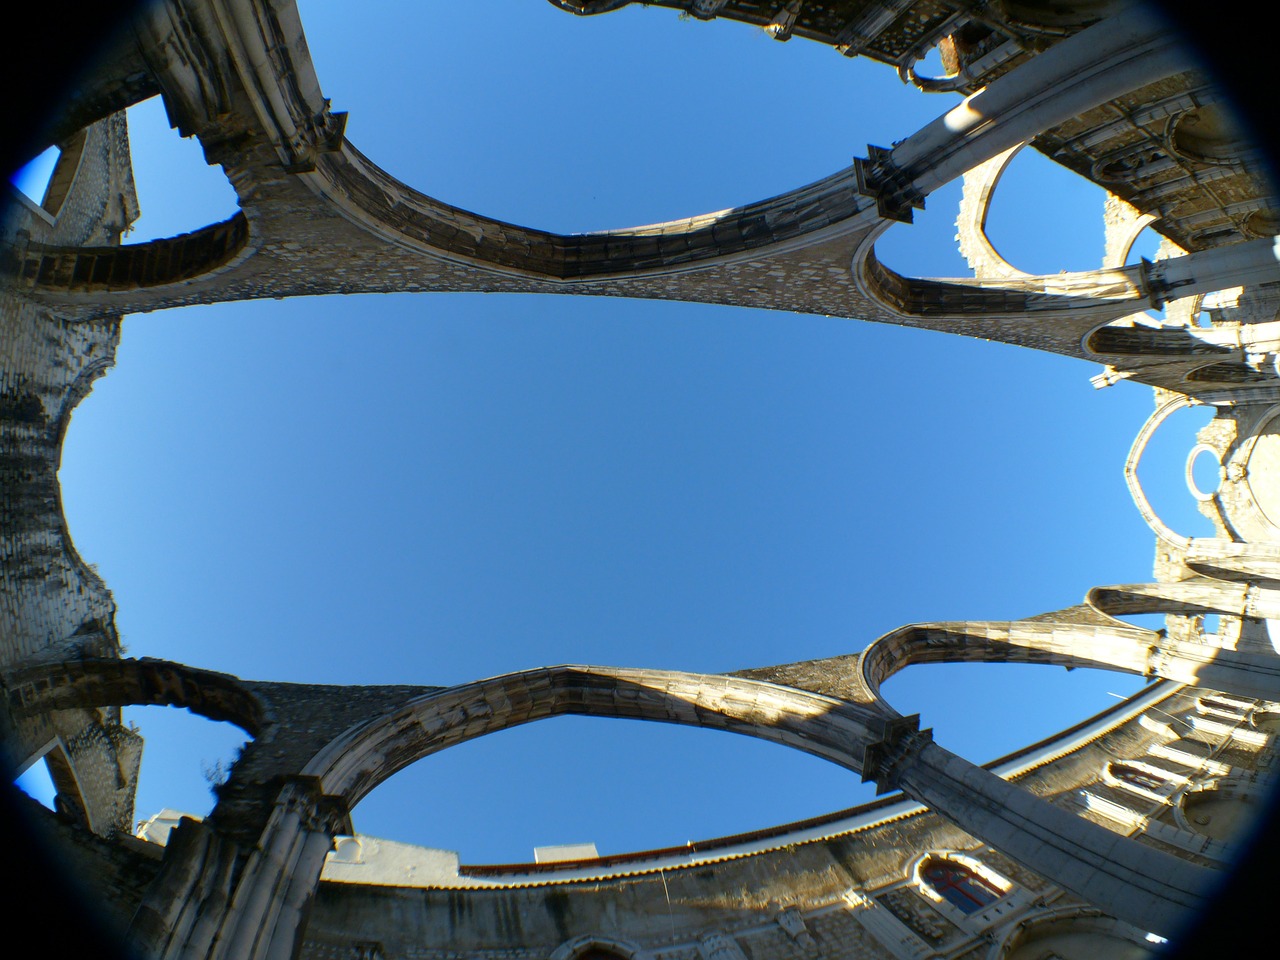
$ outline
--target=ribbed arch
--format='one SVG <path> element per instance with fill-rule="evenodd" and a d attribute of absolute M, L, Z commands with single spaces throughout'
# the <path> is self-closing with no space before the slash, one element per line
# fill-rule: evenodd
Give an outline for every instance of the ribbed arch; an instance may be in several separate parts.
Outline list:
<path fill-rule="evenodd" d="M 250 235 L 248 222 L 243 213 L 237 213 L 227 220 L 190 233 L 139 244 L 102 247 L 53 247 L 33 245 L 21 267 L 21 277 L 27 284 L 57 291 L 114 292 L 165 286 L 207 276 L 228 265 L 246 250 Z"/>

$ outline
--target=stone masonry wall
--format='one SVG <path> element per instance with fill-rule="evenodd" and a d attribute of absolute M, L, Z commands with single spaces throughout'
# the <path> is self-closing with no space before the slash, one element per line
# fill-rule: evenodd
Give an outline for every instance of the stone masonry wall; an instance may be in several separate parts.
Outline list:
<path fill-rule="evenodd" d="M 105 583 L 80 557 L 65 526 L 57 475 L 63 438 L 73 409 L 90 391 L 94 381 L 112 365 L 120 331 L 118 317 L 77 324 L 13 297 L 0 297 L 0 639 L 0 670 L 81 657 L 119 656 L 114 601 Z M 121 726 L 117 709 L 61 711 L 47 718 L 5 725 L 11 763 L 21 765 L 53 748 L 50 771 L 70 813 L 100 832 L 129 829 L 142 739 Z M 68 151 L 63 163 L 75 165 L 73 181 L 54 216 L 24 201 L 9 204 L 2 230 L 6 242 L 25 234 L 41 242 L 114 244 L 137 213 L 125 120 L 121 114 L 90 127 L 78 155 Z"/>

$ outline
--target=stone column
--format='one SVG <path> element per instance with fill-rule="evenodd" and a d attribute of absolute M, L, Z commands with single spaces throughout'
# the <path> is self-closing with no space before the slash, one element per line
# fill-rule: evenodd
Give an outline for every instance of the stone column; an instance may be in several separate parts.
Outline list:
<path fill-rule="evenodd" d="M 221 836 L 207 823 L 185 818 L 170 833 L 160 872 L 147 891 L 130 925 L 129 938 L 140 955 L 165 960 L 204 955 L 228 907 L 243 860 L 243 852 L 239 845 Z"/>
<path fill-rule="evenodd" d="M 160 960 L 291 960 L 308 905 L 319 885 L 321 871 L 333 837 L 345 821 L 345 804 L 338 799 L 321 795 L 314 778 L 293 777 L 284 783 L 258 844 L 250 852 L 221 836 L 212 825 L 185 819 L 172 833 L 162 869 L 130 926 L 132 938 L 141 951 Z"/>
<path fill-rule="evenodd" d="M 346 821 L 346 806 L 341 800 L 320 794 L 318 781 L 312 778 L 294 777 L 284 784 L 257 848 L 250 856 L 210 960 L 289 960 L 296 954 L 295 945 L 308 905 L 317 890 L 326 855 L 332 847 L 332 838 Z"/>

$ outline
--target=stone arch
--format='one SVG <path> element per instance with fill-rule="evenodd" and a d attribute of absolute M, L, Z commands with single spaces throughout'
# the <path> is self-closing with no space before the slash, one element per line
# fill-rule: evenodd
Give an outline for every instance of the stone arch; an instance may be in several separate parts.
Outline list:
<path fill-rule="evenodd" d="M 912 881 L 930 901 L 937 905 L 947 904 L 952 907 L 961 919 L 982 911 L 1013 893 L 1014 887 L 1012 881 L 983 864 L 978 858 L 954 851 L 936 851 L 927 853 L 916 860 L 911 871 Z M 953 891 L 940 879 L 949 878 L 953 875 L 964 879 Z"/>
<path fill-rule="evenodd" d="M 1186 374 L 1185 380 L 1190 383 L 1216 383 L 1237 386 L 1262 384 L 1274 381 L 1275 375 L 1268 371 L 1258 369 L 1243 361 L 1220 361 L 1196 367 Z"/>
<path fill-rule="evenodd" d="M 912 664 L 959 662 L 1008 662 L 1102 669 L 1196 685 L 1244 696 L 1276 698 L 1280 687 L 1280 668 L 1273 653 L 1222 649 L 1211 644 L 1173 640 L 1149 629 L 1128 625 L 1083 606 L 1020 621 L 979 621 L 927 623 L 904 626 L 877 639 L 863 651 L 855 668 L 867 695 L 881 712 L 897 718 L 898 714 L 879 692 L 882 682 Z"/>
<path fill-rule="evenodd" d="M 161 287 L 209 276 L 235 263 L 249 250 L 250 232 L 248 220 L 241 211 L 228 219 L 189 233 L 139 244 L 97 247 L 62 247 L 33 244 L 20 267 L 20 279 L 29 288 L 52 292 L 97 292 L 106 293 Z"/>
<path fill-rule="evenodd" d="M 631 960 L 645 956 L 644 950 L 635 943 L 602 934 L 591 933 L 575 937 L 559 945 L 550 955 L 549 960 L 594 960 L 606 957 L 619 958 L 619 960 Z"/>
<path fill-rule="evenodd" d="M 81 823 L 87 824 L 91 821 L 90 810 L 82 794 L 74 763 L 68 753 L 62 737 L 58 735 L 32 756 L 19 763 L 17 769 L 20 774 L 36 763 L 44 762 L 56 793 L 55 805 Z"/>
<path fill-rule="evenodd" d="M 81 129 L 59 145 L 60 152 L 40 206 L 52 217 L 56 219 L 68 195 L 79 169 L 87 139 L 87 130 Z"/>
<path fill-rule="evenodd" d="M 962 197 L 956 223 L 960 251 L 977 277 L 1014 277 L 1027 275 L 1005 259 L 997 250 L 985 230 L 991 205 L 1003 174 L 1014 158 L 1026 146 L 1022 143 L 974 167 L 964 175 Z"/>
<path fill-rule="evenodd" d="M 889 222 L 884 220 L 866 233 L 853 256 L 851 266 L 854 283 L 860 293 L 898 317 L 928 320 L 967 320 L 976 316 L 1005 320 L 1047 320 L 1058 316 L 1076 326 L 1080 336 L 1151 305 L 1159 305 L 1176 296 L 1181 299 L 1247 282 L 1270 280 L 1275 271 L 1270 242 L 1253 240 L 1227 248 L 1203 250 L 1170 260 L 1094 270 L 1030 276 L 1005 276 L 988 279 L 932 279 L 905 277 L 881 263 L 875 255 L 874 244 Z"/>
<path fill-rule="evenodd" d="M 877 225 L 877 216 L 904 220 L 928 193 L 989 157 L 1134 86 L 1178 71 L 1181 61 L 1141 18 L 1119 13 L 1108 26 L 1056 45 L 1038 61 L 1046 88 L 1054 92 L 1029 109 L 1017 80 L 1002 76 L 975 95 L 975 105 L 957 108 L 899 143 L 892 151 L 873 149 L 872 156 L 811 184 L 745 206 L 677 221 L 625 229 L 566 235 L 521 227 L 463 210 L 421 194 L 383 171 L 337 134 L 304 150 L 310 186 L 345 217 L 405 247 L 466 262 L 506 274 L 564 283 L 683 272 L 698 266 L 790 252 L 840 237 L 855 236 Z M 1031 296 L 1039 313 L 1054 309 L 1086 310 L 1084 289 L 1056 299 L 1053 277 L 1049 289 L 1011 290 L 952 292 L 961 315 L 1019 312 Z M 296 42 L 286 50 L 263 51 L 268 58 L 281 56 L 307 75 L 307 96 L 283 89 L 276 97 L 285 107 L 264 104 L 287 130 L 322 108 L 312 66 L 303 44 Z M 822 39 L 809 28 L 797 25 L 801 3 L 792 12 L 736 17 L 759 23 L 780 40 L 795 31 Z M 622 5 L 618 0 L 552 0 L 573 13 L 602 13 Z M 929 287 L 917 291 L 920 308 L 929 311 L 937 291 Z M 1092 307 L 1109 318 L 1124 314 L 1112 302 Z M 1110 274 L 1102 281 L 1112 292 L 1129 284 Z M 720 7 L 709 2 L 694 8 L 712 16 Z M 1134 63 L 1130 44 L 1141 43 L 1145 53 Z M 275 144 L 292 156 L 293 144 Z"/>
<path fill-rule="evenodd" d="M 1049 163 L 1049 159 L 1037 151 L 1027 154 L 1023 152 L 1031 143 L 1027 141 L 1016 145 L 967 171 L 963 178 L 963 192 L 956 221 L 956 239 L 962 254 L 977 277 L 983 279 L 1028 277 L 1039 271 L 1027 271 L 1009 261 L 1000 251 L 1002 244 L 993 239 L 987 231 L 993 205 L 1003 210 L 1002 187 L 1011 168 L 1025 170 L 1020 163 L 1033 162 Z M 1056 220 L 1067 214 L 1063 208 L 1036 211 L 1047 227 L 1052 221 L 1043 220 L 1046 214 L 1052 212 Z M 1127 265 L 1122 255 L 1118 260 L 1104 257 L 1103 268 L 1120 268 Z M 1070 175 L 1064 169 L 1056 168 L 1048 176 Z M 1052 197 L 1055 191 L 1050 187 L 1047 196 Z M 1125 246 L 1126 253 L 1132 242 L 1130 238 Z"/>
<path fill-rule="evenodd" d="M 897 716 L 897 711 L 885 700 L 880 689 L 884 681 L 910 665 L 932 663 L 1022 663 L 1100 669 L 1206 687 L 1248 697 L 1276 697 L 1280 687 L 1280 668 L 1273 653 L 1226 649 L 1197 641 L 1184 641 L 1100 615 L 1086 605 L 1021 621 L 987 621 L 945 622 L 908 625 L 878 638 L 863 651 L 855 668 L 866 694 L 882 712 Z"/>
<path fill-rule="evenodd" d="M 12 715 L 19 720 L 40 719 L 58 711 L 85 710 L 99 717 L 98 708 L 107 708 L 108 724 L 93 723 L 87 728 L 88 742 L 105 745 L 124 778 L 114 793 L 95 802 L 109 804 L 117 820 L 111 827 L 104 822 L 104 815 L 86 807 L 90 828 L 104 833 L 114 829 L 128 830 L 142 752 L 142 739 L 120 723 L 118 707 L 134 705 L 178 706 L 212 721 L 231 723 L 256 740 L 270 721 L 267 705 L 236 677 L 154 659 L 85 658 L 27 668 L 0 677 L 0 684 Z M 79 737 L 68 740 L 67 757 L 73 767 L 77 764 Z M 101 789 L 103 782 L 100 769 L 90 780 L 90 792 Z M 113 633 L 115 628 L 95 620 L 85 626 Z M 54 780 L 60 792 L 68 781 Z"/>
<path fill-rule="evenodd" d="M 1108 194 L 1104 216 L 1106 224 L 1106 252 L 1104 256 L 1104 266 L 1118 267 L 1126 264 L 1137 240 L 1157 218 L 1151 214 L 1143 214 L 1114 194 Z"/>
<path fill-rule="evenodd" d="M 1088 353 L 1100 356 L 1183 358 L 1220 354 L 1231 354 L 1231 350 L 1198 337 L 1186 329 L 1157 328 L 1142 326 L 1103 326 L 1096 329 L 1086 337 L 1084 346 Z"/>
<path fill-rule="evenodd" d="M 855 283 L 860 292 L 898 317 L 935 320 L 960 320 L 981 317 L 998 317 L 1008 319 L 1041 319 L 1068 315 L 1074 320 L 1095 318 L 1095 325 L 1133 313 L 1147 303 L 1148 297 L 1140 269 L 1130 267 L 1038 276 L 1029 275 L 1003 276 L 975 280 L 914 278 L 903 276 L 882 263 L 875 255 L 874 244 L 877 234 L 872 232 L 854 256 L 852 269 Z"/>
<path fill-rule="evenodd" d="M 1086 900 L 1105 905 L 1110 912 L 1146 929 L 1171 931 L 1211 884 L 1211 872 L 1169 854 L 1164 854 L 1057 807 L 934 744 L 929 731 L 918 731 L 919 717 L 898 718 L 886 725 L 883 741 L 872 746 L 864 763 L 881 788 L 895 787 L 1021 864 Z M 880 682 L 912 662 L 1012 660 L 1087 666 L 1146 673 L 1154 631 L 1081 619 L 1080 607 L 1038 620 L 1003 623 L 926 624 L 908 626 L 879 638 L 864 651 L 856 668 L 864 685 L 882 712 L 896 713 L 879 693 Z M 1123 642 L 1109 650 L 1105 638 L 1114 634 Z M 1103 860 L 1109 864 L 1105 873 L 1096 867 Z"/>
<path fill-rule="evenodd" d="M 350 808 L 390 776 L 419 759 L 472 738 L 520 724 L 564 714 L 628 718 L 706 727 L 753 736 L 799 749 L 862 774 L 864 747 L 878 739 L 885 718 L 871 707 L 758 680 L 674 672 L 567 665 L 505 675 L 417 697 L 401 709 L 352 728 L 314 755 L 301 774 L 314 779 L 323 794 L 341 798 Z"/>
<path fill-rule="evenodd" d="M 254 848 L 230 898 L 217 893 L 216 919 L 198 933 L 202 951 L 217 938 L 228 956 L 267 956 L 295 944 L 301 914 L 296 906 L 313 897 L 334 835 L 351 832 L 345 812 L 384 779 L 423 756 L 463 741 L 521 723 L 567 713 L 635 718 L 717 728 L 759 737 L 800 749 L 861 772 L 863 750 L 884 720 L 867 707 L 774 684 L 731 677 L 565 665 L 516 673 L 419 696 L 401 707 L 354 726 L 319 750 L 299 775 L 285 778 Z M 160 894 L 138 914 L 147 930 L 165 931 L 187 897 L 202 897 L 195 889 L 174 895 Z M 194 827 L 186 830 L 192 862 L 223 856 L 220 838 Z M 243 900 L 253 909 L 228 911 L 227 904 Z M 194 868 L 185 875 L 198 878 L 202 871 Z"/>
<path fill-rule="evenodd" d="M 907 625 L 880 637 L 860 654 L 857 669 L 865 687 L 883 710 L 893 711 L 879 690 L 885 680 L 911 665 L 953 662 L 1006 662 L 1092 668 L 1146 674 L 1153 631 L 1101 617 L 1089 622 L 1072 622 L 1073 610 L 1061 612 L 1061 621 L 1048 614 L 1044 620 L 1003 622 L 999 621 L 948 622 Z"/>
<path fill-rule="evenodd" d="M 11 749 L 23 751 L 26 755 L 11 774 L 44 760 L 55 793 L 54 808 L 93 833 L 107 837 L 130 829 L 135 788 L 142 749 L 141 737 L 121 724 L 111 711 L 76 711 L 36 724 L 46 738 L 43 743 L 9 743 Z"/>
<path fill-rule="evenodd" d="M 1203 616 L 1209 614 L 1224 614 L 1232 616 L 1265 616 L 1280 600 L 1273 590 L 1251 589 L 1246 585 L 1201 577 L 1176 583 L 1125 584 L 1094 587 L 1086 594 L 1086 602 L 1095 609 L 1111 617 L 1152 613 Z"/>
<path fill-rule="evenodd" d="M 155 705 L 183 707 L 210 720 L 232 723 L 257 738 L 268 721 L 266 706 L 249 688 L 233 676 L 146 657 L 139 659 L 89 659 L 27 669 L 5 676 L 4 684 L 10 707 L 17 716 L 35 716 L 54 710 L 108 706 Z"/>
<path fill-rule="evenodd" d="M 1228 843 L 1238 843 L 1244 839 L 1244 833 L 1256 819 L 1257 809 L 1265 800 L 1254 784 L 1236 777 L 1230 776 L 1195 785 L 1183 792 L 1173 811 L 1178 826 L 1182 829 Z"/>
<path fill-rule="evenodd" d="M 918 47 L 908 55 L 910 59 L 899 66 L 899 76 L 926 92 L 968 92 L 980 84 L 980 78 L 994 68 L 1017 58 L 1022 53 L 1021 46 L 1010 35 L 993 24 L 972 19 L 962 19 L 952 28 L 952 32 L 926 48 Z M 935 48 L 944 72 L 941 77 L 922 76 L 917 68 Z"/>
<path fill-rule="evenodd" d="M 996 941 L 984 960 L 1040 960 L 1045 956 L 1057 956 L 1065 960 L 1137 960 L 1152 954 L 1154 944 L 1139 929 L 1089 908 L 1065 907 L 1041 911 L 1016 924 L 1001 941 Z"/>
<path fill-rule="evenodd" d="M 86 362 L 62 397 L 62 402 L 51 421 L 49 428 L 51 446 L 56 451 L 57 465 L 60 469 L 64 439 L 74 410 L 91 391 L 96 380 L 105 375 L 114 363 L 114 355 Z M 62 547 L 70 564 L 88 588 L 109 601 L 109 589 L 96 570 L 84 560 L 76 546 L 67 522 L 63 501 L 61 482 L 52 485 L 56 500 L 56 514 L 61 531 Z M 98 632 L 111 641 L 111 653 L 119 653 L 119 639 L 113 616 L 97 621 Z"/>
<path fill-rule="evenodd" d="M 872 199 L 859 190 L 857 167 L 847 167 L 810 184 L 736 208 L 651 225 L 578 234 L 563 234 L 516 225 L 453 206 L 418 191 L 388 174 L 346 141 L 340 150 L 318 156 L 313 183 L 324 199 L 351 220 L 416 251 L 456 259 L 502 273 L 551 281 L 573 282 L 676 272 L 716 262 L 785 253 L 867 227 L 862 214 L 874 207 Z"/>
<path fill-rule="evenodd" d="M 1191 545 L 1191 538 L 1177 534 L 1163 522 L 1148 499 L 1138 477 L 1138 469 L 1149 442 L 1157 429 L 1176 411 L 1188 406 L 1196 405 L 1200 402 L 1187 396 L 1178 396 L 1168 401 L 1154 411 L 1139 431 L 1126 458 L 1124 472 L 1126 483 L 1136 506 L 1150 528 L 1160 540 L 1179 549 L 1185 549 Z"/>

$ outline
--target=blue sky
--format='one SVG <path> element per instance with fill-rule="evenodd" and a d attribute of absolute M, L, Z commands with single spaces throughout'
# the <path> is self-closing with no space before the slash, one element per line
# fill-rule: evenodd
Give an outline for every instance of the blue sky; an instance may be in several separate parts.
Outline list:
<path fill-rule="evenodd" d="M 714 672 L 852 652 L 902 623 L 935 619 L 1011 619 L 1074 604 L 1093 584 L 1148 580 L 1155 545 L 1123 485 L 1123 457 L 1153 405 L 1150 390 L 1127 383 L 1096 392 L 1093 365 L 1011 347 L 873 324 L 712 306 L 573 297 L 432 294 L 263 301 L 127 318 L 115 368 L 73 415 L 61 472 L 68 521 L 79 549 L 112 586 L 129 655 L 167 657 L 252 678 L 335 683 L 457 683 L 545 663 L 586 662 Z M 565 231 L 648 223 L 732 206 L 803 185 L 914 131 L 955 102 L 902 86 L 891 69 L 732 23 L 683 21 L 670 11 L 639 7 L 579 20 L 536 0 L 460 4 L 299 4 L 323 88 L 361 151 L 425 193 L 506 220 Z M 652 724 L 562 718 L 482 739 L 421 762 L 382 786 L 354 811 L 361 832 L 462 851 L 464 862 L 526 860 L 534 844 L 595 841 L 603 853 L 672 844 L 823 813 L 870 797 L 853 773 L 749 738 Z M 980 763 L 1065 727 L 1142 685 L 1120 675 L 1007 666 L 914 667 L 885 687 L 900 711 L 919 711 L 943 744 Z M 1013 165 L 992 210 L 989 234 L 1019 267 L 1041 272 L 1097 267 L 1102 254 L 1102 191 L 1027 151 Z M 142 218 L 128 243 L 194 229 L 234 211 L 234 194 L 192 141 L 180 141 L 156 100 L 129 111 Z M 176 710 L 127 710 L 147 738 L 139 818 L 166 806 L 204 813 L 212 801 L 200 772 L 236 746 L 237 732 Z M 890 266 L 921 275 L 964 275 L 952 236 L 958 184 L 938 191 L 913 226 L 894 226 L 878 249 Z M 1179 533 L 1209 533 L 1181 482 L 1182 463 L 1206 412 L 1188 411 L 1156 437 L 1142 473 L 1156 507 Z"/>

